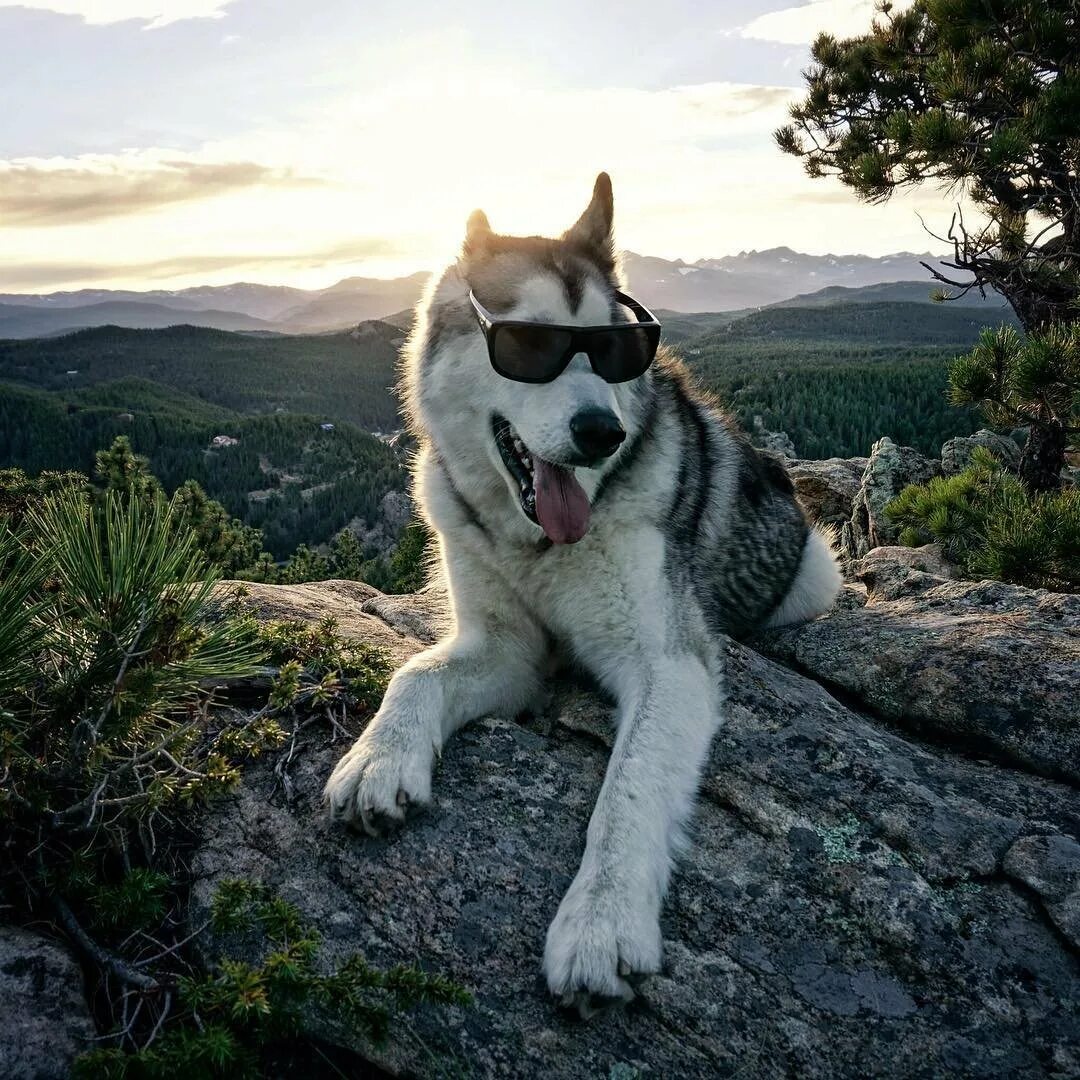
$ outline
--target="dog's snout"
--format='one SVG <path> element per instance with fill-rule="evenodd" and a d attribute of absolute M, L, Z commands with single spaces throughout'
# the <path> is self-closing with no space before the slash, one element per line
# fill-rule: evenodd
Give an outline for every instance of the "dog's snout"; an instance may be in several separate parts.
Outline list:
<path fill-rule="evenodd" d="M 593 406 L 579 411 L 571 418 L 570 429 L 574 442 L 583 455 L 591 459 L 610 457 L 625 439 L 626 433 L 615 414 L 609 409 Z"/>

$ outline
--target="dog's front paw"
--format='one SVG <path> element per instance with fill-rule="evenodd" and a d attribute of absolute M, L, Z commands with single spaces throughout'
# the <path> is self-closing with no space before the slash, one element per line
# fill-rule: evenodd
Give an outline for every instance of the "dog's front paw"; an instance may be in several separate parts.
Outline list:
<path fill-rule="evenodd" d="M 550 991 L 565 1006 L 575 1006 L 585 1018 L 608 1003 L 631 1000 L 634 996 L 633 982 L 639 977 L 658 972 L 661 968 L 662 944 L 657 911 L 634 897 L 633 891 L 609 885 L 602 887 L 582 881 L 580 873 L 564 898 L 547 934 L 544 958 L 544 969 Z"/>
<path fill-rule="evenodd" d="M 430 801 L 431 777 L 436 751 L 429 733 L 418 725 L 394 723 L 390 716 L 378 716 L 338 763 L 328 781 L 324 793 L 332 818 L 352 825 L 359 824 L 370 836 L 379 836 L 386 828 L 401 823 L 410 805 L 423 805 Z"/>

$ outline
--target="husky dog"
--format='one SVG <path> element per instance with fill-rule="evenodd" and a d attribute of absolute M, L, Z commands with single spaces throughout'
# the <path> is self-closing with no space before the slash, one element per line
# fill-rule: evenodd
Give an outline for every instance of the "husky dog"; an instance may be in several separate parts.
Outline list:
<path fill-rule="evenodd" d="M 662 347 L 654 360 L 649 313 L 619 291 L 612 233 L 613 203 L 609 177 L 601 173 L 582 217 L 559 239 L 495 235 L 481 210 L 470 215 L 461 259 L 429 287 L 404 355 L 404 388 L 411 423 L 422 444 L 414 473 L 417 502 L 436 533 L 453 616 L 451 633 L 395 673 L 377 715 L 336 767 L 325 789 L 331 814 L 375 834 L 430 798 L 433 765 L 447 739 L 463 724 L 486 713 L 513 715 L 535 703 L 553 650 L 586 669 L 617 702 L 618 735 L 588 829 L 583 861 L 547 932 L 543 969 L 552 994 L 586 1011 L 591 999 L 630 999 L 632 978 L 661 969 L 660 909 L 713 734 L 721 719 L 723 637 L 811 618 L 832 606 L 841 580 L 828 539 L 808 526 L 783 466 L 753 449 Z"/>

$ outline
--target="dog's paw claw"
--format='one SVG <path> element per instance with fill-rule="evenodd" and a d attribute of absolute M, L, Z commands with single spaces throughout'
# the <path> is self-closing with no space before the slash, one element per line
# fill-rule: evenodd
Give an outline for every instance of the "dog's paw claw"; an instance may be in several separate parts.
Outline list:
<path fill-rule="evenodd" d="M 363 832 L 373 838 L 380 838 L 396 830 L 404 822 L 404 814 L 395 815 L 379 810 L 374 807 L 361 808 L 359 824 Z"/>
<path fill-rule="evenodd" d="M 576 1012 L 580 1019 L 587 1021 L 600 1014 L 614 1010 L 627 1004 L 636 997 L 634 990 L 628 986 L 620 987 L 620 992 L 616 995 L 597 993 L 587 990 L 572 991 L 562 995 L 559 1001 L 560 1007 L 569 1012 Z"/>
<path fill-rule="evenodd" d="M 404 823 L 407 810 L 429 802 L 435 749 L 430 740 L 422 736 L 406 741 L 385 732 L 388 725 L 375 728 L 374 723 L 339 761 L 326 785 L 325 797 L 332 819 L 360 828 L 371 837 L 379 837 Z"/>
<path fill-rule="evenodd" d="M 545 947 L 544 966 L 549 989 L 563 1007 L 574 1008 L 584 1018 L 635 999 L 635 986 L 661 968 L 662 944 L 658 922 L 654 914 L 646 909 L 636 911 L 625 902 L 611 903 L 575 883 L 564 899 L 549 930 Z"/>

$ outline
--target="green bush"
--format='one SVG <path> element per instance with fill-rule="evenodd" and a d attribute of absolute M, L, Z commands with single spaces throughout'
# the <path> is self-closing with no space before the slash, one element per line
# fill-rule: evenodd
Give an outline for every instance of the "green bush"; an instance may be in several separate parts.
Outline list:
<path fill-rule="evenodd" d="M 430 567 L 433 558 L 434 534 L 422 521 L 415 521 L 406 527 L 389 561 L 389 582 L 386 591 L 396 593 L 412 593 L 423 587 L 429 579 Z"/>
<path fill-rule="evenodd" d="M 166 1033 L 151 1044 L 130 1054 L 117 1047 L 98 1049 L 82 1056 L 75 1067 L 77 1080 L 171 1080 L 175 1077 L 253 1077 L 263 1075 L 261 1056 L 276 1045 L 298 1034 L 304 1011 L 311 1009 L 327 1012 L 376 1044 L 385 1040 L 393 1014 L 423 1003 L 466 1005 L 472 1000 L 465 990 L 442 976 L 402 965 L 385 970 L 373 967 L 355 953 L 327 975 L 317 968 L 321 936 L 303 920 L 298 909 L 259 884 L 243 880 L 227 880 L 218 887 L 213 902 L 209 930 L 215 937 L 238 945 L 243 954 L 259 953 L 257 962 L 224 954 L 210 970 L 182 978 L 178 983 L 178 1008 Z"/>
<path fill-rule="evenodd" d="M 259 638 L 268 650 L 269 659 L 278 671 L 271 693 L 271 703 L 280 708 L 304 711 L 337 709 L 341 713 L 369 715 L 377 709 L 394 667 L 383 651 L 366 643 L 340 636 L 333 618 L 325 618 L 315 625 L 294 621 L 273 622 L 259 629 Z"/>
<path fill-rule="evenodd" d="M 248 757 L 281 748 L 275 774 L 288 801 L 292 797 L 289 770 L 297 732 L 319 722 L 347 737 L 378 707 L 392 668 L 382 651 L 339 635 L 333 622 L 260 624 L 245 610 L 241 591 L 226 599 L 183 502 L 167 501 L 114 446 L 111 490 L 96 491 L 80 478 L 11 483 L 0 526 L 0 829 L 0 899 L 9 917 L 54 926 L 97 976 L 93 994 L 104 1033 L 99 1049 L 81 1059 L 79 1075 L 105 1077 L 260 1075 L 267 1060 L 303 1052 L 291 1043 L 300 1011 L 313 1003 L 378 1040 L 396 1011 L 419 1002 L 464 1002 L 464 992 L 440 977 L 410 968 L 375 969 L 357 955 L 331 973 L 315 966 L 319 938 L 295 910 L 257 885 L 231 882 L 215 902 L 212 933 L 256 928 L 267 942 L 259 962 L 243 962 L 227 953 L 208 969 L 199 961 L 205 929 L 190 933 L 186 855 L 195 818 L 204 801 L 235 784 Z M 243 708 L 221 698 L 222 687 L 249 696 Z"/>
<path fill-rule="evenodd" d="M 937 541 L 948 559 L 960 565 L 969 577 L 988 578 L 1059 591 L 1080 591 L 1080 491 L 1073 489 L 1031 495 L 1018 477 L 1006 471 L 998 460 L 984 448 L 976 448 L 970 466 L 957 476 L 933 479 L 926 485 L 909 485 L 884 509 L 888 518 L 901 528 L 900 542 L 911 547 Z"/>
<path fill-rule="evenodd" d="M 217 574 L 198 554 L 195 536 L 162 499 L 126 499 L 119 491 L 93 495 L 85 484 L 27 485 L 19 505 L 0 520 L 0 824 L 6 842 L 0 848 L 0 895 L 10 916 L 53 924 L 100 975 L 106 1009 L 129 993 L 158 991 L 157 978 L 117 946 L 149 932 L 169 935 L 181 925 L 176 915 L 178 855 L 171 841 L 186 810 L 236 781 L 239 755 L 280 741 L 284 734 L 270 713 L 219 715 L 210 709 L 213 685 L 256 673 L 268 650 L 246 622 L 223 614 L 214 595 Z"/>
<path fill-rule="evenodd" d="M 984 330 L 975 349 L 955 359 L 949 370 L 949 400 L 956 406 L 977 405 L 990 423 L 998 427 L 1023 426 L 1029 428 L 1020 465 L 1020 476 L 1029 491 L 1057 491 L 1061 486 L 1061 476 L 1070 437 L 1080 432 L 1080 323 L 1053 325 L 1023 338 L 1010 327 Z"/>
<path fill-rule="evenodd" d="M 195 550 L 195 535 L 178 524 L 171 506 L 160 501 L 124 503 L 114 492 L 93 503 L 82 491 L 69 489 L 30 508 L 17 532 L 5 534 L 5 610 L 0 647 L 4 716 L 0 740 L 8 765 L 0 806 L 26 831 L 46 824 L 48 833 L 66 837 L 93 834 L 175 798 L 191 799 L 236 777 L 207 728 L 205 686 L 217 680 L 249 675 L 264 652 L 249 630 L 217 615 L 212 599 L 217 576 Z"/>

